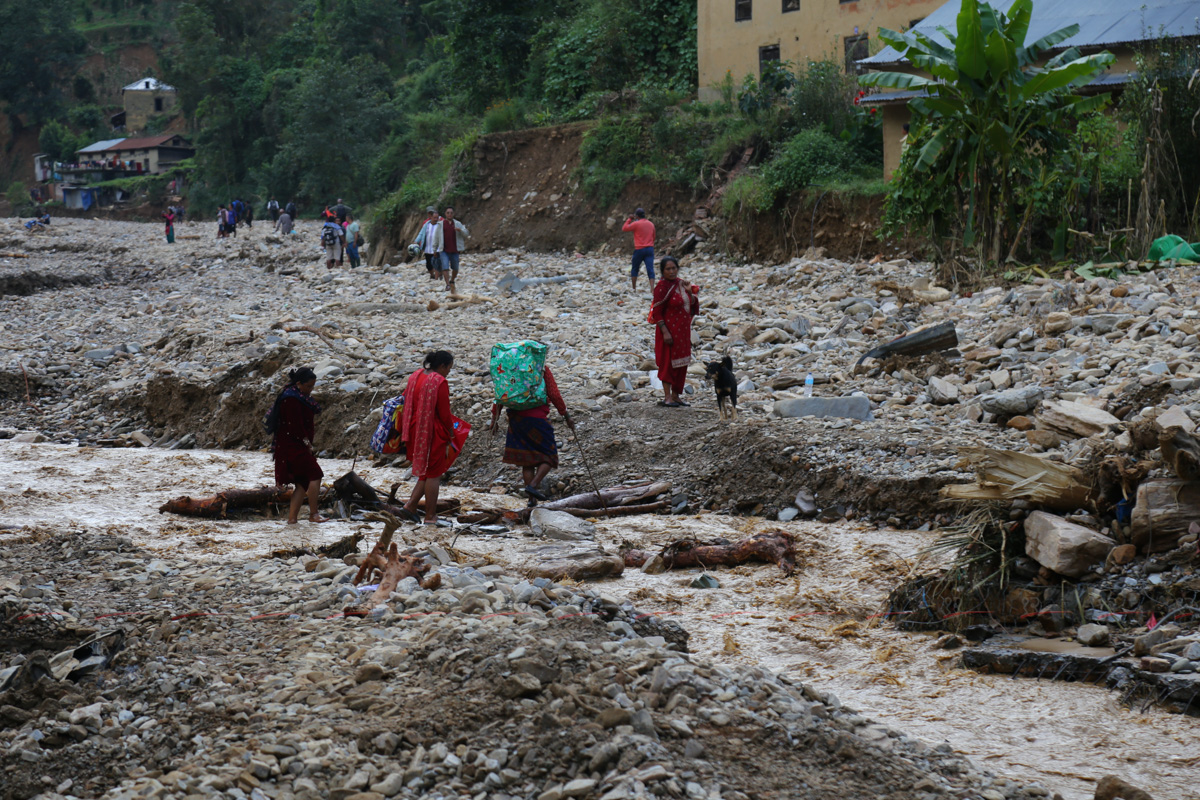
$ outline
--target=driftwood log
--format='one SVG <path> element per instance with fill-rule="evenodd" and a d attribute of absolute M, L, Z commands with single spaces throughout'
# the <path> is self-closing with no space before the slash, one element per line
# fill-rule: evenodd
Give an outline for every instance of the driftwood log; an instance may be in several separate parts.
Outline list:
<path fill-rule="evenodd" d="M 949 350 L 958 345 L 957 333 L 953 322 L 948 321 L 941 323 L 916 329 L 893 340 L 877 346 L 866 353 L 856 362 L 854 369 L 857 370 L 868 357 L 878 359 L 891 355 L 907 355 L 912 356 Z"/>
<path fill-rule="evenodd" d="M 290 487 L 273 486 L 254 489 L 230 489 L 208 497 L 196 497 L 184 496 L 172 499 L 158 508 L 159 513 L 167 512 L 187 516 L 206 518 L 224 518 L 229 510 L 246 509 L 262 509 L 272 506 L 287 505 L 291 499 L 292 491 Z"/>
<path fill-rule="evenodd" d="M 597 517 L 647 513 L 667 507 L 669 501 L 643 503 L 671 490 L 671 482 L 658 482 L 635 486 L 609 488 L 575 495 L 540 504 L 540 508 L 567 512 L 579 517 Z M 529 521 L 532 508 L 526 508 L 505 513 L 506 518 L 524 523 Z"/>
<path fill-rule="evenodd" d="M 680 540 L 667 546 L 660 554 L 664 569 L 723 566 L 734 566 L 753 561 L 778 565 L 785 575 L 791 576 L 796 567 L 795 540 L 790 533 L 778 531 L 755 534 L 735 542 L 722 539 L 705 542 L 689 539 Z M 651 557 L 642 550 L 629 550 L 624 555 L 625 566 L 631 568 L 643 566 Z"/>
<path fill-rule="evenodd" d="M 1200 519 L 1200 482 L 1171 479 L 1155 479 L 1145 481 L 1139 486 L 1131 519 L 1131 542 L 1144 553 L 1156 553 L 1170 551 L 1178 546 L 1178 539 L 1188 532 L 1190 524 Z"/>
<path fill-rule="evenodd" d="M 378 581 L 378 587 L 368 600 L 362 605 L 368 609 L 373 608 L 385 602 L 401 580 L 411 576 L 421 582 L 429 568 L 421 557 L 410 555 L 400 555 L 397 544 L 393 542 L 384 555 L 377 544 L 361 566 L 359 574 Z"/>
<path fill-rule="evenodd" d="M 975 483 L 946 485 L 939 491 L 943 500 L 1009 500 L 1023 499 L 1054 510 L 1069 511 L 1092 506 L 1092 484 L 1084 472 L 1074 467 L 1021 452 L 980 447 L 966 447 L 959 450 L 963 458 L 957 467 L 975 469 L 977 478 Z"/>

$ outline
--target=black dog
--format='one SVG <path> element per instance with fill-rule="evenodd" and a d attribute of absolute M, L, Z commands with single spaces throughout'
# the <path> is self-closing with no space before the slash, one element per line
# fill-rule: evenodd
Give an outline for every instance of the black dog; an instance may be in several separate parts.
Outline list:
<path fill-rule="evenodd" d="M 737 396 L 738 390 L 736 377 L 733 372 L 733 362 L 730 356 L 725 356 L 721 361 L 708 362 L 706 368 L 706 376 L 714 385 L 717 396 L 719 413 L 722 420 L 728 419 L 734 421 L 738 420 L 737 405 Z"/>

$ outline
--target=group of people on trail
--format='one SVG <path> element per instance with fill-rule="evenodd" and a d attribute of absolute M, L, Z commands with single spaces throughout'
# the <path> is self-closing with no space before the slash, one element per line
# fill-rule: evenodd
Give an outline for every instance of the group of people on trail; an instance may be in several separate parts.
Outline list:
<path fill-rule="evenodd" d="M 403 395 L 403 410 L 396 426 L 416 483 L 400 514 L 409 521 L 431 526 L 437 525 L 437 504 L 442 478 L 459 456 L 471 427 L 451 412 L 448 377 L 455 363 L 450 351 L 440 350 L 428 353 L 419 369 L 408 375 Z M 275 402 L 267 418 L 267 428 L 272 431 L 276 484 L 294 486 L 287 524 L 297 524 L 301 507 L 307 497 L 311 522 L 326 522 L 316 509 L 322 470 L 317 462 L 312 444 L 319 405 L 310 397 L 317 378 L 310 368 L 304 366 L 289 373 L 289 382 Z M 558 451 L 553 427 L 548 420 L 551 403 L 572 430 L 576 429 L 549 367 L 543 369 L 547 403 L 528 409 L 508 409 L 509 423 L 502 463 L 521 467 L 525 494 L 537 500 L 548 499 L 541 485 L 550 471 L 558 466 Z M 489 430 L 496 431 L 501 405 L 493 405 Z"/>
<path fill-rule="evenodd" d="M 451 205 L 445 208 L 444 215 L 440 215 L 435 206 L 428 206 L 426 210 L 427 216 L 412 246 L 424 256 L 426 268 L 430 279 L 437 280 L 444 280 L 447 291 L 455 292 L 460 263 L 460 256 L 470 232 L 463 223 L 455 218 L 455 210 Z"/>
<path fill-rule="evenodd" d="M 471 426 L 451 413 L 448 377 L 455 363 L 452 352 L 437 349 L 426 356 L 420 368 L 409 375 L 402 395 L 390 402 L 397 403 L 394 433 L 410 463 L 415 484 L 401 512 L 409 521 L 437 525 L 437 502 L 442 479 L 461 451 Z M 643 264 L 654 289 L 646 321 L 654 326 L 655 361 L 664 396 L 658 405 L 672 408 L 689 406 L 684 397 L 687 371 L 692 359 L 692 323 L 700 311 L 699 286 L 686 284 L 680 275 L 680 264 L 673 255 L 660 258 L 656 283 L 654 257 L 655 229 L 641 208 L 628 217 L 622 229 L 635 234 L 631 280 L 634 291 Z M 315 416 L 321 408 L 310 396 L 316 380 L 311 369 L 304 367 L 292 372 L 272 411 L 277 417 L 273 446 L 277 484 L 295 484 L 288 522 L 294 524 L 307 497 L 311 521 L 325 521 L 315 509 L 322 474 L 312 448 Z M 501 409 L 507 409 L 508 425 L 502 463 L 520 467 L 524 493 L 534 502 L 548 499 L 543 484 L 548 474 L 558 466 L 558 448 L 549 412 L 552 405 L 573 432 L 576 428 L 550 367 L 541 367 L 545 401 L 533 407 L 504 406 L 499 401 L 492 406 L 489 432 L 497 430 Z M 458 257 L 468 233 L 449 206 L 440 215 L 435 207 L 427 207 L 427 217 L 409 252 L 422 252 L 430 279 L 443 279 L 452 292 L 458 270 Z M 361 241 L 357 221 L 340 200 L 324 214 L 322 237 L 328 269 L 341 262 L 342 248 L 350 255 L 352 268 L 359 261 L 351 243 Z"/>
<path fill-rule="evenodd" d="M 335 264 L 342 267 L 346 256 L 350 258 L 350 268 L 357 268 L 361 266 L 359 249 L 364 243 L 360 224 L 354 217 L 349 207 L 339 198 L 336 204 L 322 213 L 323 224 L 320 233 L 320 243 L 325 252 L 326 268 L 332 270 Z"/>

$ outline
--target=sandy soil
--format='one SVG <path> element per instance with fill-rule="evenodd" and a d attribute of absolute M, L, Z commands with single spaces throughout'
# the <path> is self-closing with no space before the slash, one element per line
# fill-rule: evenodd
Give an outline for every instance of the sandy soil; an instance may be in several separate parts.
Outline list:
<path fill-rule="evenodd" d="M 760 519 L 706 515 L 697 517 L 640 517 L 599 524 L 600 540 L 610 547 L 625 541 L 651 550 L 683 535 L 735 537 L 766 528 L 785 528 L 803 541 L 797 575 L 787 579 L 773 566 L 751 566 L 714 572 L 722 587 L 710 591 L 689 588 L 695 570 L 651 576 L 635 570 L 598 585 L 609 595 L 670 616 L 690 631 L 692 650 L 720 661 L 756 664 L 785 671 L 838 695 L 846 704 L 931 743 L 945 742 L 997 774 L 1040 782 L 1068 800 L 1091 798 L 1097 778 L 1115 773 L 1163 798 L 1186 800 L 1200 796 L 1195 786 L 1194 720 L 1153 710 L 1138 712 L 1121 707 L 1116 696 L 1099 687 L 978 675 L 955 667 L 955 654 L 931 649 L 932 636 L 902 632 L 873 619 L 889 589 L 910 570 L 931 534 L 849 524 L 777 523 Z M 355 529 L 356 523 L 286 526 L 280 521 L 199 521 L 157 514 L 156 508 L 169 497 L 270 483 L 271 467 L 268 455 L 252 452 L 95 449 L 0 442 L 0 539 L 40 530 L 112 531 L 160 553 L 198 556 L 244 552 L 255 558 L 278 546 L 314 546 L 339 539 Z M 532 542 L 519 530 L 508 536 L 459 536 L 455 546 L 461 554 L 520 567 Z M 513 498 L 452 489 L 468 505 L 513 505 Z M 395 470 L 359 467 L 360 474 L 378 487 L 400 478 Z M 350 467 L 350 461 L 324 460 L 326 474 L 334 477 Z M 437 536 L 447 543 L 455 533 L 442 529 Z"/>

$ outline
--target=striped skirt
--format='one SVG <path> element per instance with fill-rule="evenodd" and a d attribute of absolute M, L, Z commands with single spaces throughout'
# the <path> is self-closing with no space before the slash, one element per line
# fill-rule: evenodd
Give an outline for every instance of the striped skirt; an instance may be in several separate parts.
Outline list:
<path fill-rule="evenodd" d="M 503 463 L 521 466 L 534 466 L 547 463 L 553 468 L 558 467 L 558 455 L 553 427 L 545 418 L 535 417 L 510 416 L 505 449 L 502 459 Z"/>

